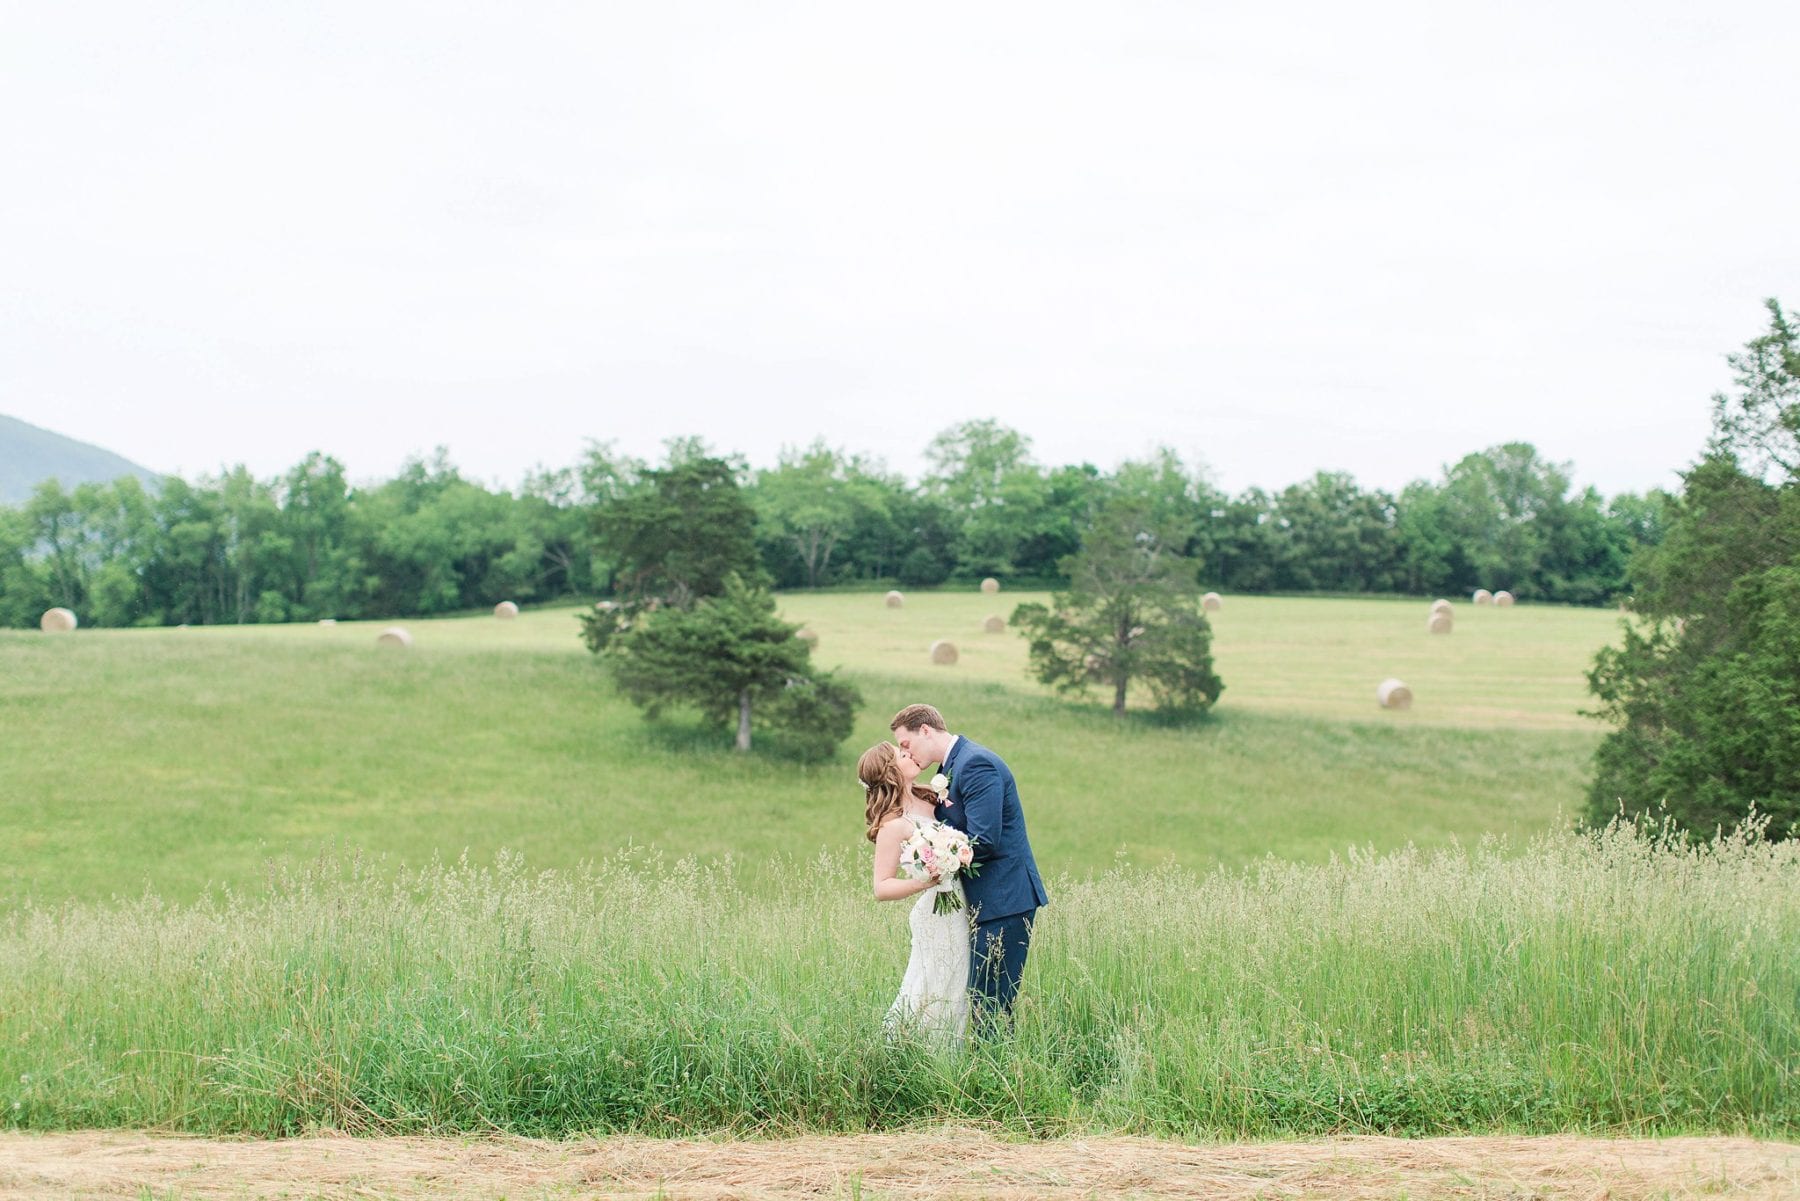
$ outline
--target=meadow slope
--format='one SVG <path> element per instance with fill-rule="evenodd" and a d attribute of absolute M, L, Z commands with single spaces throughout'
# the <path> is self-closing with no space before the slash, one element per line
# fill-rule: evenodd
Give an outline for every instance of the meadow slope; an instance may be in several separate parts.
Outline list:
<path fill-rule="evenodd" d="M 850 764 L 901 704 L 928 696 L 962 729 L 1005 752 L 1024 784 L 1034 844 L 1051 871 L 1083 875 L 1115 861 L 1206 868 L 1274 856 L 1315 862 L 1350 847 L 1438 846 L 1495 833 L 1525 836 L 1569 819 L 1578 807 L 1596 729 L 1579 715 L 1584 665 L 1612 632 L 1615 614 L 1557 608 L 1464 609 L 1451 638 L 1425 635 L 1422 604 L 1386 601 L 1233 598 L 1216 620 L 1218 662 L 1228 690 L 1209 721 L 1176 730 L 1053 697 L 1027 678 L 1021 638 L 980 633 L 981 618 L 1021 598 L 918 593 L 898 612 L 863 594 L 787 595 L 784 610 L 821 633 L 819 661 L 842 668 L 868 698 L 856 733 L 833 762 L 808 768 L 783 761 L 778 744 L 738 757 L 716 736 L 679 719 L 651 726 L 613 693 L 578 639 L 572 610 L 530 611 L 511 624 L 485 616 L 408 623 L 418 642 L 410 652 L 378 652 L 372 624 L 79 631 L 69 636 L 0 632 L 0 903 L 158 893 L 176 899 L 259 880 L 266 864 L 295 864 L 329 846 L 412 864 L 513 849 L 537 867 L 571 866 L 633 844 L 707 860 L 733 855 L 753 888 L 770 856 L 858 847 L 861 797 Z M 1405 677 L 1420 698 L 1409 713 L 1379 711 L 1372 694 L 1387 674 Z M 925 648 L 944 635 L 959 639 L 964 655 L 954 668 L 931 667 Z"/>

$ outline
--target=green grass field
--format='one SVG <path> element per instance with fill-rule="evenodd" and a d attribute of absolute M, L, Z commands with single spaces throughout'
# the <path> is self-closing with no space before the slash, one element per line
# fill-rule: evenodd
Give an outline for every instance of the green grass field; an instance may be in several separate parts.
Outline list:
<path fill-rule="evenodd" d="M 1225 697 L 1210 720 L 1180 729 L 1049 695 L 1026 679 L 1019 639 L 981 634 L 981 619 L 1019 599 L 927 593 L 890 612 L 875 595 L 787 596 L 783 603 L 868 697 L 857 735 L 831 764 L 801 769 L 767 748 L 743 757 L 689 721 L 650 725 L 611 693 L 567 610 L 413 623 L 411 651 L 377 650 L 374 625 L 0 634 L 0 1126 L 39 1129 L 121 1126 L 271 1135 L 328 1127 L 366 1132 L 834 1132 L 974 1121 L 1017 1136 L 1114 1131 L 1220 1137 L 1336 1132 L 1721 1131 L 1787 1135 L 1799 1128 L 1800 862 L 1795 846 L 1662 847 L 1635 833 L 1571 834 L 1597 729 L 1580 716 L 1583 668 L 1616 627 L 1609 612 L 1463 609 L 1453 636 L 1428 636 L 1423 603 L 1233 598 L 1215 624 Z M 943 1057 L 882 1040 L 879 1023 L 906 959 L 906 906 L 871 901 L 853 758 L 902 703 L 927 698 L 1015 766 L 1052 899 L 1035 939 L 1014 1035 Z M 1411 712 L 1381 712 L 1372 694 L 1388 674 L 1415 688 Z M 931 640 L 962 643 L 955 668 L 928 664 Z"/>
<path fill-rule="evenodd" d="M 743 758 L 681 719 L 653 727 L 613 694 L 578 639 L 572 610 L 530 611 L 511 624 L 484 617 L 408 622 L 417 644 L 405 653 L 375 648 L 376 624 L 0 634 L 0 904 L 157 893 L 176 900 L 260 880 L 268 864 L 295 864 L 331 847 L 407 864 L 513 849 L 535 867 L 568 867 L 634 844 L 704 861 L 733 856 L 748 887 L 763 887 L 770 857 L 862 846 L 854 758 L 904 702 L 932 699 L 959 729 L 1004 752 L 1020 778 L 1035 847 L 1049 876 L 1085 877 L 1115 861 L 1205 869 L 1273 856 L 1315 862 L 1352 846 L 1429 848 L 1496 833 L 1524 837 L 1567 821 L 1578 808 L 1596 729 L 1580 716 L 1585 664 L 1615 630 L 1616 614 L 1560 608 L 1460 609 L 1453 636 L 1428 636 L 1421 602 L 1232 598 L 1216 618 L 1218 667 L 1227 689 L 1212 719 L 1187 729 L 1113 719 L 1101 705 L 1058 699 L 1027 679 L 1021 638 L 981 633 L 981 620 L 1028 597 L 925 593 L 890 611 L 876 594 L 787 595 L 784 612 L 820 633 L 819 660 L 844 669 L 868 700 L 856 734 L 831 764 L 799 768 L 766 749 Z M 1381 712 L 1374 688 L 1388 674 L 1408 680 L 1418 699 L 1410 712 Z M 926 649 L 938 637 L 956 639 L 963 653 L 956 667 L 931 666 Z"/>

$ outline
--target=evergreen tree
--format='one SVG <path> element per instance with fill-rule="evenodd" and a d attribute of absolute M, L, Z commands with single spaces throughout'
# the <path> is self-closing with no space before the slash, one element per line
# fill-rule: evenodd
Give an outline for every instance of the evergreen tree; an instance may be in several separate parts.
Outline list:
<path fill-rule="evenodd" d="M 794 636 L 797 627 L 778 619 L 773 595 L 730 575 L 719 596 L 702 598 L 686 609 L 663 605 L 639 612 L 621 632 L 598 647 L 622 692 L 654 720 L 671 704 L 695 709 L 707 722 L 734 727 L 737 750 L 750 750 L 754 722 L 789 733 L 796 753 L 802 758 L 826 758 L 851 731 L 860 696 L 854 687 L 811 669 L 809 645 Z"/>
<path fill-rule="evenodd" d="M 1097 684 L 1112 688 L 1114 714 L 1124 715 L 1130 686 L 1137 681 L 1148 686 L 1164 713 L 1202 713 L 1216 701 L 1223 687 L 1212 666 L 1209 625 L 1201 609 L 1196 560 L 1181 553 L 1194 532 L 1191 519 L 1158 504 L 1157 494 L 1134 484 L 1149 477 L 1122 473 L 1096 509 L 1080 551 L 1063 562 L 1071 582 L 1068 590 L 1055 594 L 1049 607 L 1032 602 L 1016 607 L 1011 620 L 1029 641 L 1030 664 L 1039 679 L 1065 692 L 1083 693 Z"/>
<path fill-rule="evenodd" d="M 1754 809 L 1769 817 L 1768 833 L 1776 838 L 1800 835 L 1800 452 L 1800 342 L 1777 302 L 1770 300 L 1771 328 L 1730 359 L 1738 391 L 1716 396 L 1713 439 L 1706 458 L 1685 475 L 1683 495 L 1669 506 L 1667 537 L 1632 561 L 1638 623 L 1627 622 L 1621 645 L 1601 650 L 1588 677 L 1603 716 L 1615 726 L 1597 749 L 1588 818 L 1596 822 L 1665 809 L 1678 823 L 1702 835 L 1743 822 Z"/>

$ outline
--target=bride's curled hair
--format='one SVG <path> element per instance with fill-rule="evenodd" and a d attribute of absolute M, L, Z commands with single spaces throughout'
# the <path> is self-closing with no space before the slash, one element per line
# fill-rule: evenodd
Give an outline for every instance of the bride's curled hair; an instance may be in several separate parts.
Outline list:
<path fill-rule="evenodd" d="M 890 742 L 879 742 L 863 753 L 859 760 L 857 771 L 866 793 L 866 837 L 874 843 L 882 826 L 903 811 L 907 791 L 899 769 L 897 748 Z M 911 791 L 919 799 L 936 802 L 935 794 L 915 784 Z"/>

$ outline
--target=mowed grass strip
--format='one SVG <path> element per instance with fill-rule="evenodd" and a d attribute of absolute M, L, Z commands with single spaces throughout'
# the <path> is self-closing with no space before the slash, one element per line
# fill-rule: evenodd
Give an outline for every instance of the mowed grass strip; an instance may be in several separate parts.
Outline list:
<path fill-rule="evenodd" d="M 1011 1035 L 941 1056 L 880 1033 L 906 954 L 906 906 L 869 903 L 859 857 L 785 861 L 780 896 L 751 896 L 732 870 L 633 856 L 566 873 L 536 873 L 516 859 L 383 876 L 352 860 L 323 861 L 264 890 L 177 907 L 152 900 L 12 912 L 0 925 L 0 1125 L 32 1130 L 135 1126 L 208 1134 L 495 1132 L 554 1137 L 583 1132 L 782 1134 L 878 1131 L 952 1121 L 1031 1138 L 1088 1132 L 1236 1138 L 1325 1133 L 1720 1132 L 1789 1137 L 1800 1127 L 1800 959 L 1800 846 L 1745 843 L 1686 849 L 1620 830 L 1606 836 L 1546 835 L 1530 846 L 1354 857 L 1319 866 L 1273 862 L 1199 878 L 1174 868 L 1051 881 Z"/>
<path fill-rule="evenodd" d="M 1439 846 L 1492 834 L 1528 835 L 1567 819 L 1578 808 L 1595 732 L 1576 717 L 1570 683 L 1611 617 L 1568 610 L 1514 610 L 1492 626 L 1538 649 L 1428 639 L 1418 605 L 1351 601 L 1231 601 L 1218 626 L 1228 698 L 1208 722 L 1176 729 L 1050 696 L 1026 679 L 1020 638 L 974 634 L 956 668 L 930 667 L 927 638 L 974 626 L 996 600 L 972 594 L 924 594 L 889 612 L 875 595 L 787 596 L 783 605 L 821 632 L 820 660 L 842 665 L 868 699 L 858 730 L 833 763 L 808 767 L 784 761 L 775 745 L 743 758 L 688 721 L 650 724 L 614 694 L 578 639 L 572 610 L 408 623 L 418 642 L 409 652 L 375 647 L 381 623 L 0 635 L 0 904 L 157 892 L 175 900 L 260 880 L 267 863 L 295 865 L 331 845 L 410 865 L 511 848 L 536 867 L 569 867 L 634 844 L 704 861 L 732 856 L 746 889 L 779 889 L 775 858 L 861 848 L 862 797 L 851 764 L 905 702 L 935 700 L 957 728 L 1003 751 L 1020 778 L 1035 847 L 1048 872 L 1085 876 L 1115 861 L 1203 869 L 1275 856 L 1316 862 L 1352 846 Z M 1442 688 L 1409 669 L 1420 702 L 1409 714 L 1378 711 L 1371 678 L 1352 701 L 1346 667 L 1328 639 L 1386 624 L 1420 655 L 1463 647 L 1471 666 L 1509 684 L 1439 721 Z M 1475 719 L 1494 708 L 1531 714 L 1524 722 Z"/>
<path fill-rule="evenodd" d="M 1112 1198 L 1152 1201 L 1274 1196 L 1288 1201 L 1468 1201 L 1472 1197 L 1626 1201 L 1789 1201 L 1800 1192 L 1800 1145 L 1718 1136 L 1647 1140 L 1569 1136 L 1408 1138 L 1359 1137 L 1208 1144 L 1126 1137 L 1007 1140 L 981 1128 L 941 1126 L 902 1133 L 738 1139 L 629 1136 L 540 1140 L 501 1136 L 357 1138 L 335 1134 L 278 1140 L 210 1139 L 129 1132 L 0 1134 L 0 1185 L 31 1195 L 126 1201 L 272 1197 L 442 1200 L 450 1180 L 460 1201 L 724 1197 L 777 1201 L 905 1201 L 979 1197 L 989 1201 Z"/>
<path fill-rule="evenodd" d="M 1428 601 L 1395 599 L 1226 597 L 1223 610 L 1211 615 L 1216 667 L 1226 686 L 1218 712 L 1305 716 L 1335 722 L 1516 730 L 1545 729 L 1593 731 L 1593 723 L 1579 712 L 1590 704 L 1584 677 L 1598 647 L 1618 640 L 1620 615 L 1612 610 L 1523 605 L 1504 610 L 1453 599 L 1454 631 L 1446 636 L 1427 633 Z M 1049 600 L 1048 594 L 907 593 L 902 609 L 887 609 L 878 593 L 784 594 L 783 613 L 821 635 L 816 657 L 825 664 L 889 676 L 928 690 L 950 677 L 1039 693 L 1029 676 L 1026 644 L 1015 632 L 988 634 L 982 624 L 989 615 L 1008 619 L 1017 603 Z M 1409 712 L 1381 712 L 1375 690 L 1389 676 L 1407 681 L 1417 700 Z M 930 664 L 928 649 L 938 638 L 954 641 L 961 655 L 952 669 Z M 1150 705 L 1149 694 L 1133 692 L 1134 704 Z M 1111 695 L 1097 688 L 1094 698 L 1110 703 Z"/>

